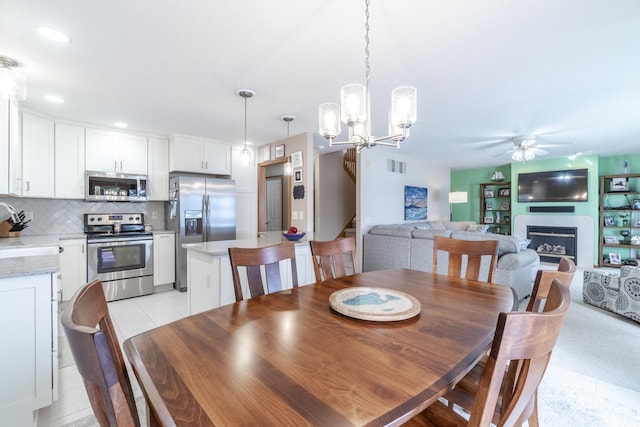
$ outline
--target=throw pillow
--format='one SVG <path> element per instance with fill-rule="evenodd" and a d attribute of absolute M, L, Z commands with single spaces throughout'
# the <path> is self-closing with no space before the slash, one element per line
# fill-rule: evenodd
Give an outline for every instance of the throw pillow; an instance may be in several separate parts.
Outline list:
<path fill-rule="evenodd" d="M 530 243 L 531 243 L 531 239 L 525 239 L 523 240 L 518 242 L 518 245 L 521 251 L 522 250 L 527 249 Z"/>
<path fill-rule="evenodd" d="M 489 227 L 488 225 L 477 224 L 475 225 L 469 225 L 466 231 L 473 232 L 481 233 L 485 233 L 488 231 Z"/>

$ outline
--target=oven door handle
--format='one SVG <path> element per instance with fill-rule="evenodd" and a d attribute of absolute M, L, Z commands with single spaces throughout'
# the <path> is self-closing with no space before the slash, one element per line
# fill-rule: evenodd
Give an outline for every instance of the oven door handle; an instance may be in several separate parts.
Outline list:
<path fill-rule="evenodd" d="M 210 204 L 210 200 L 209 195 L 205 194 L 202 200 L 202 210 L 203 232 L 202 230 L 203 237 L 203 241 L 206 242 L 210 240 L 209 226 Z"/>

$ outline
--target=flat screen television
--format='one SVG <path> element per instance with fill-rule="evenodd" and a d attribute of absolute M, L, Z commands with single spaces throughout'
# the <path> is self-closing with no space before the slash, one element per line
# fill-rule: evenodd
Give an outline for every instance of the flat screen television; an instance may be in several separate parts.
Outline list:
<path fill-rule="evenodd" d="M 575 169 L 573 170 L 550 171 L 530 173 L 523 173 L 518 175 L 518 202 L 522 203 L 545 202 L 586 202 L 588 199 L 588 169 Z"/>

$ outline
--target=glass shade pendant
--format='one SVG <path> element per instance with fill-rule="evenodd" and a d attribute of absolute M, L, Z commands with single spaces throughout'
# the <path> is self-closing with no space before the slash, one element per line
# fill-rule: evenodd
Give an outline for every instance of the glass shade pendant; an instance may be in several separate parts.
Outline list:
<path fill-rule="evenodd" d="M 251 161 L 251 151 L 247 147 L 247 99 L 252 97 L 255 95 L 255 91 L 248 89 L 240 89 L 236 91 L 236 94 L 244 99 L 244 147 L 240 154 L 240 161 L 243 166 L 248 166 Z"/>
<path fill-rule="evenodd" d="M 5 57 L 0 57 L 0 96 L 7 99 L 14 99 L 18 101 L 25 101 L 27 94 L 25 80 L 24 76 L 12 69 L 18 66 L 18 63 L 13 59 Z"/>

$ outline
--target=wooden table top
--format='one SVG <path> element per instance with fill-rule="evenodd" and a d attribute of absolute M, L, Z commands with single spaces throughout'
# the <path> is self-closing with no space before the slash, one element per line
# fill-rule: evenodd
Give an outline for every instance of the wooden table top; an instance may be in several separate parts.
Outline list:
<path fill-rule="evenodd" d="M 159 327 L 126 340 L 124 348 L 151 408 L 163 425 L 217 425 L 221 426 L 276 425 L 359 426 L 396 425 L 408 419 L 444 394 L 480 357 L 491 344 L 499 312 L 512 310 L 513 298 L 510 287 L 476 282 L 412 270 L 400 269 L 371 272 L 301 287 L 220 307 Z M 329 297 L 334 291 L 353 286 L 383 287 L 408 293 L 419 300 L 422 309 L 418 316 L 403 321 L 379 322 L 352 319 L 330 309 Z"/>

